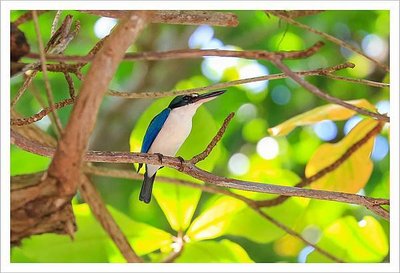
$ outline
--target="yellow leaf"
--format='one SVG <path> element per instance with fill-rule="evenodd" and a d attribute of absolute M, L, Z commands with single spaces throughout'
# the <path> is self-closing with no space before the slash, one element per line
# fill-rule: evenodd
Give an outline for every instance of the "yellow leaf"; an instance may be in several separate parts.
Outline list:
<path fill-rule="evenodd" d="M 269 133 L 274 136 L 282 136 L 286 135 L 292 131 L 295 127 L 314 124 L 324 120 L 345 120 L 353 116 L 356 112 L 339 105 L 335 104 L 330 104 L 321 106 L 292 118 L 272 128 L 268 129 Z M 375 107 L 366 100 L 364 99 L 357 100 L 347 101 L 347 103 L 373 111 L 375 111 Z"/>
<path fill-rule="evenodd" d="M 311 188 L 338 191 L 350 193 L 356 193 L 365 186 L 371 174 L 373 168 L 373 164 L 370 158 L 373 146 L 374 138 L 372 137 L 361 147 L 348 158 L 337 168 L 311 184 Z M 378 124 L 378 121 L 371 119 L 365 119 L 354 127 L 347 136 L 343 138 L 340 142 L 333 144 L 324 144 L 319 147 L 307 164 L 305 171 L 306 177 L 309 177 L 330 165 L 341 157 L 351 146 L 362 138 Z"/>

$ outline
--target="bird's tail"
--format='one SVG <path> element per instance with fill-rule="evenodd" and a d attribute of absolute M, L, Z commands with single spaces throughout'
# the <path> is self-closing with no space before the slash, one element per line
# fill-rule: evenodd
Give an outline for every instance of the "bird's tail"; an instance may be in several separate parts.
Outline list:
<path fill-rule="evenodd" d="M 151 199 L 154 180 L 156 176 L 156 174 L 155 173 L 152 177 L 148 177 L 147 172 L 144 175 L 144 179 L 142 185 L 140 193 L 139 200 L 145 202 L 145 203 L 149 203 Z"/>

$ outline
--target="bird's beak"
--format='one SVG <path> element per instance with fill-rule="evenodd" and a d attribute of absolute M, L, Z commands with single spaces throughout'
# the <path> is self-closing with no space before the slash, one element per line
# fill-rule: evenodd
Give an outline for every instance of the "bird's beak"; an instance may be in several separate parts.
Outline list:
<path fill-rule="evenodd" d="M 209 101 L 226 92 L 226 90 L 220 90 L 218 91 L 211 92 L 209 93 L 201 94 L 196 97 L 194 97 L 192 98 L 193 102 L 191 103 L 203 103 Z"/>

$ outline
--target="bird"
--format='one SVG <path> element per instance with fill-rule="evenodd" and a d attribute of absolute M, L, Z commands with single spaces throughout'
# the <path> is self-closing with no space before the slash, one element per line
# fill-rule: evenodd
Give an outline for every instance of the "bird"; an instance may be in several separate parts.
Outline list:
<path fill-rule="evenodd" d="M 221 90 L 203 94 L 194 93 L 186 95 L 179 95 L 174 98 L 167 107 L 152 119 L 146 131 L 142 144 L 141 153 L 148 153 L 160 155 L 174 156 L 190 134 L 192 127 L 192 119 L 199 107 L 204 103 L 210 101 L 223 94 L 227 90 Z M 157 171 L 163 166 L 157 165 L 145 164 L 145 170 L 144 177 L 139 197 L 139 200 L 148 204 L 151 200 L 153 185 Z M 137 171 L 138 173 L 144 164 L 140 163 Z"/>

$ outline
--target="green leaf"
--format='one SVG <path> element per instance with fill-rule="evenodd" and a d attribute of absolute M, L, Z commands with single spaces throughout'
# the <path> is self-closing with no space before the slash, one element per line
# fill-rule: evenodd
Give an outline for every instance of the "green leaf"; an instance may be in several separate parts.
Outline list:
<path fill-rule="evenodd" d="M 269 129 L 270 134 L 274 136 L 282 136 L 286 135 L 292 131 L 296 127 L 300 126 L 309 125 L 325 120 L 345 120 L 351 117 L 356 114 L 356 112 L 347 108 L 340 106 L 336 104 L 326 104 L 328 105 L 321 106 L 296 116 L 274 127 Z M 372 111 L 375 111 L 375 107 L 366 100 L 364 99 L 348 101 L 345 102 L 356 106 L 365 108 Z"/>
<path fill-rule="evenodd" d="M 73 241 L 66 235 L 47 234 L 37 235 L 23 240 L 21 246 L 12 248 L 11 262 L 97 262 L 124 261 L 120 253 L 115 251 L 116 247 L 113 242 L 90 212 L 89 207 L 85 204 L 73 206 L 78 228 Z M 168 233 L 145 224 L 135 222 L 123 214 L 109 207 L 108 208 L 113 217 L 121 228 L 130 243 L 139 255 L 143 255 L 171 244 L 173 236 Z"/>
<path fill-rule="evenodd" d="M 159 204 L 172 228 L 177 231 L 182 230 L 186 230 L 189 225 L 201 195 L 201 190 L 177 186 L 179 185 L 155 183 L 153 192 L 155 198 Z M 188 138 L 176 154 L 188 159 L 201 152 L 205 149 L 218 130 L 218 128 L 212 116 L 203 105 L 197 111 L 193 119 L 193 125 L 192 130 Z M 131 134 L 130 141 L 131 151 L 140 151 L 142 140 L 148 125 L 153 117 L 169 104 L 171 98 L 164 98 L 156 101 L 146 110 L 138 121 Z M 212 171 L 219 157 L 220 151 L 219 145 L 217 145 L 211 154 L 203 161 L 198 163 L 199 167 L 208 171 Z M 183 178 L 187 180 L 198 181 L 175 170 L 164 168 L 158 171 L 158 175 L 168 176 L 174 178 Z"/>
<path fill-rule="evenodd" d="M 373 166 L 370 156 L 373 146 L 374 137 L 371 137 L 368 141 L 348 158 L 337 168 L 311 184 L 311 188 L 316 189 L 332 190 L 341 192 L 356 193 L 365 186 L 372 172 Z M 325 168 L 337 160 L 351 147 L 377 125 L 378 121 L 371 119 L 366 119 L 356 125 L 340 142 L 333 144 L 324 144 L 319 147 L 307 164 L 305 171 L 306 176 L 309 177 L 315 174 L 319 171 Z"/>
<path fill-rule="evenodd" d="M 359 222 L 352 216 L 347 216 L 337 220 L 331 225 L 324 230 L 323 235 L 320 241 L 317 245 L 347 262 L 382 262 L 388 253 L 389 249 L 387 237 L 381 225 L 376 219 L 371 216 L 366 216 Z M 314 251 L 307 257 L 307 262 L 333 262 L 318 252 Z"/>
<path fill-rule="evenodd" d="M 230 197 L 225 196 L 217 199 L 212 206 L 209 207 L 194 220 L 190 226 L 186 234 L 192 240 L 203 240 L 208 239 L 215 238 L 223 234 L 232 219 L 236 217 L 237 212 L 241 210 L 246 207 L 246 204 L 241 201 L 234 199 Z"/>
<path fill-rule="evenodd" d="M 243 237 L 258 243 L 269 243 L 283 236 L 286 233 L 282 229 L 273 224 L 269 221 L 250 208 L 247 207 L 233 216 L 224 233 L 228 234 Z M 275 219 L 289 227 L 291 227 L 300 219 L 305 206 L 304 200 L 297 198 L 291 198 L 280 205 L 263 209 L 264 212 Z"/>
<path fill-rule="evenodd" d="M 186 244 L 182 253 L 176 260 L 176 262 L 185 263 L 208 263 L 212 262 L 227 263 L 234 263 L 238 262 L 243 263 L 252 263 L 253 261 L 248 255 L 244 249 L 239 245 L 235 243 L 225 239 L 218 242 L 214 241 L 209 241 L 191 242 Z"/>
<path fill-rule="evenodd" d="M 258 243 L 268 243 L 284 235 L 284 231 L 274 225 L 269 221 L 250 208 L 242 201 L 226 196 L 211 200 L 204 210 L 192 223 L 187 232 L 187 234 L 191 240 L 202 240 L 215 238 L 227 234 L 243 237 Z M 308 202 L 309 201 L 301 198 L 291 198 L 280 205 L 269 208 L 263 209 L 267 214 L 273 217 L 285 225 L 292 226 L 299 220 Z M 245 178 L 250 180 L 263 181 L 274 184 L 278 184 L 291 186 L 299 181 L 299 177 L 291 171 L 279 169 L 273 169 L 271 170 L 260 170 L 251 175 L 251 178 L 246 176 Z M 276 195 L 271 195 L 256 193 L 251 193 L 251 199 L 263 199 L 276 197 Z M 244 194 L 244 191 L 234 191 L 239 194 Z"/>
<path fill-rule="evenodd" d="M 344 214 L 345 211 L 351 208 L 351 205 L 343 203 L 324 201 L 326 200 L 319 200 L 312 199 L 308 203 L 303 212 L 297 218 L 297 222 L 292 225 L 294 230 L 301 234 L 305 234 L 310 227 L 314 231 L 311 238 L 308 238 L 312 241 L 318 236 L 318 232 L 330 225 Z M 300 251 L 306 246 L 303 241 L 300 240 L 296 237 L 286 234 L 278 240 L 274 242 L 274 248 L 277 254 L 281 256 L 287 256 L 294 257 L 298 256 Z M 288 203 L 292 198 L 287 201 Z M 289 207 L 288 210 L 292 210 Z"/>

